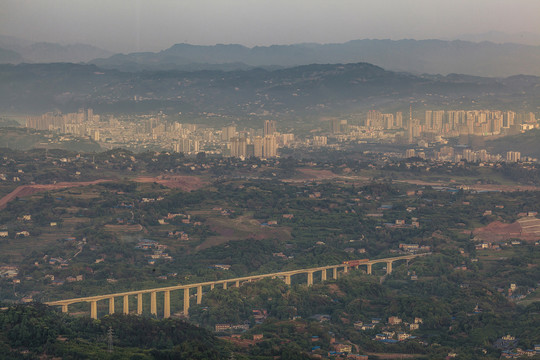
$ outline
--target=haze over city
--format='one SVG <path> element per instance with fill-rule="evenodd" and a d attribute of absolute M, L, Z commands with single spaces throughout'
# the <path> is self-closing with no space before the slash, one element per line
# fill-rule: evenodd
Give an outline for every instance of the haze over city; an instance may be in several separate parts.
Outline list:
<path fill-rule="evenodd" d="M 52 42 L 65 44 L 82 43 L 93 45 L 114 52 L 159 51 L 178 43 L 206 45 L 237 43 L 248 46 L 312 42 L 323 43 L 339 43 L 357 39 L 373 38 L 380 39 L 452 39 L 509 41 L 540 45 L 537 17 L 540 12 L 540 2 L 533 0 L 457 0 L 453 1 L 413 0 L 402 1 L 346 0 L 335 1 L 307 0 L 287 1 L 283 0 L 267 1 L 233 0 L 229 1 L 211 0 L 199 0 L 173 1 L 165 0 L 145 1 L 141 0 L 95 1 L 85 0 L 79 1 L 55 0 L 45 1 L 21 0 L 0 0 L 0 35 L 13 36 L 35 42 Z"/>
<path fill-rule="evenodd" d="M 0 0 L 0 359 L 49 359 L 370 360 L 379 359 L 540 359 L 540 53 L 539 0 Z"/>

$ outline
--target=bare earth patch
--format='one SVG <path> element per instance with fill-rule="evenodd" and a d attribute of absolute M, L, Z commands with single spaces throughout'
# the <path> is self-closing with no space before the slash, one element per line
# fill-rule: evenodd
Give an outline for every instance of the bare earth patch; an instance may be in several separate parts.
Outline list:
<path fill-rule="evenodd" d="M 484 185 L 478 184 L 473 185 L 467 185 L 462 187 L 467 190 L 482 191 L 497 191 L 504 192 L 527 191 L 540 191 L 540 187 L 535 186 L 521 185 L 492 185 L 488 184 Z M 430 182 L 419 180 L 395 180 L 396 182 L 400 182 L 407 183 L 420 186 L 452 186 L 452 183 L 440 181 L 436 182 Z"/>
<path fill-rule="evenodd" d="M 533 217 L 525 217 L 511 224 L 507 224 L 497 221 L 491 223 L 484 227 L 476 229 L 472 232 L 477 240 L 490 242 L 504 241 L 513 238 L 517 238 L 526 241 L 534 241 L 540 238 L 540 220 Z"/>
<path fill-rule="evenodd" d="M 366 354 L 373 356 L 375 356 L 380 359 L 405 359 L 405 358 L 409 359 L 413 359 L 418 357 L 425 356 L 425 355 L 418 354 L 420 355 L 412 354 L 407 354 L 387 353 L 375 353 L 367 352 Z"/>
<path fill-rule="evenodd" d="M 138 177 L 134 179 L 135 182 L 148 183 L 157 183 L 170 188 L 179 189 L 186 191 L 192 191 L 197 190 L 208 184 L 208 182 L 204 181 L 199 177 L 195 176 L 175 176 L 163 175 L 156 177 Z"/>
<path fill-rule="evenodd" d="M 139 224 L 129 225 L 117 225 L 109 224 L 104 226 L 106 229 L 111 231 L 130 232 L 138 232 L 143 230 L 143 226 Z"/>
<path fill-rule="evenodd" d="M 104 182 L 112 181 L 110 180 L 100 179 L 100 180 L 81 182 L 60 182 L 55 184 L 33 185 L 23 185 L 18 187 L 10 193 L 0 199 L 0 210 L 6 207 L 7 203 L 17 198 L 31 195 L 36 193 L 67 188 L 74 187 L 88 186 Z"/>
<path fill-rule="evenodd" d="M 32 195 L 36 193 L 74 187 L 79 187 L 93 185 L 105 182 L 114 181 L 109 179 L 99 179 L 99 180 L 80 182 L 61 182 L 54 184 L 43 184 L 23 185 L 18 187 L 10 193 L 0 199 L 0 210 L 5 208 L 8 203 L 18 197 L 22 197 Z M 199 177 L 193 176 L 168 176 L 164 175 L 157 177 L 139 177 L 134 179 L 135 182 L 148 183 L 157 183 L 170 188 L 181 189 L 185 191 L 191 191 L 199 189 L 208 184 Z"/>
<path fill-rule="evenodd" d="M 328 170 L 320 170 L 314 169 L 305 168 L 297 170 L 301 173 L 301 177 L 307 179 L 311 179 L 315 180 L 320 179 L 330 179 L 340 176 Z"/>
<path fill-rule="evenodd" d="M 345 293 L 342 292 L 337 284 L 328 284 L 327 286 L 332 294 L 334 294 L 338 296 L 345 296 Z"/>
<path fill-rule="evenodd" d="M 290 239 L 290 230 L 285 227 L 263 226 L 255 219 L 245 216 L 240 216 L 234 219 L 226 217 L 208 219 L 207 223 L 213 231 L 220 235 L 211 236 L 201 244 L 196 247 L 196 250 L 201 250 L 225 243 L 230 241 L 250 239 L 258 240 L 274 238 L 282 240 L 286 240 Z"/>

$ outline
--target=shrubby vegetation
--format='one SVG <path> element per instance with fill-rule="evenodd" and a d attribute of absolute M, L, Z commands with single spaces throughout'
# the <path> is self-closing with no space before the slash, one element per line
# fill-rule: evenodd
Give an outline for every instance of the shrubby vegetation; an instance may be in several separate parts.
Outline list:
<path fill-rule="evenodd" d="M 42 354 L 70 359 L 217 359 L 229 358 L 231 352 L 230 346 L 214 337 L 211 333 L 179 320 L 170 319 L 158 321 L 143 317 L 118 315 L 108 316 L 97 321 L 60 314 L 41 304 L 15 306 L 0 312 L 0 346 L 3 350 L 3 359 L 13 359 L 36 358 Z M 109 328 L 112 332 L 113 352 L 109 352 Z"/>

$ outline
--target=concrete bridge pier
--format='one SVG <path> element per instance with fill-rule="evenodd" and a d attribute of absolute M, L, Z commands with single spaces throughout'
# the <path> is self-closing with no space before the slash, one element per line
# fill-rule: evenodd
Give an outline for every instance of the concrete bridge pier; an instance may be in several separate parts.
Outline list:
<path fill-rule="evenodd" d="M 291 275 L 285 275 L 285 279 L 284 277 L 285 283 L 287 285 L 291 285 Z"/>
<path fill-rule="evenodd" d="M 98 301 L 95 300 L 91 301 L 91 309 L 90 314 L 91 312 L 91 318 L 93 319 L 97 319 L 97 302 Z"/>
<path fill-rule="evenodd" d="M 123 313 L 124 315 L 128 315 L 129 313 L 129 300 L 128 295 L 124 295 L 123 300 Z"/>
<path fill-rule="evenodd" d="M 197 289 L 197 303 L 199 306 L 202 302 L 202 297 L 203 293 L 202 290 L 202 286 L 198 286 Z"/>
<path fill-rule="evenodd" d="M 372 273 L 372 264 L 367 264 L 367 271 L 366 269 L 367 274 L 371 275 Z"/>
<path fill-rule="evenodd" d="M 154 291 L 152 292 L 151 293 L 151 315 L 157 316 L 157 311 L 156 296 L 156 292 Z"/>
<path fill-rule="evenodd" d="M 143 293 L 138 293 L 137 296 L 137 313 L 138 315 L 142 315 L 143 311 Z"/>
<path fill-rule="evenodd" d="M 344 273 L 348 273 L 348 267 L 346 264 L 344 267 Z"/>
<path fill-rule="evenodd" d="M 213 282 L 210 286 L 210 290 L 213 290 L 215 286 L 215 285 Z"/>
<path fill-rule="evenodd" d="M 239 288 L 240 286 L 240 282 L 238 279 L 235 283 L 235 287 Z"/>
<path fill-rule="evenodd" d="M 63 304 L 62 307 L 62 312 L 64 313 L 68 313 L 68 306 L 67 304 Z"/>
<path fill-rule="evenodd" d="M 226 290 L 227 288 L 227 282 L 224 282 L 223 285 L 223 289 Z"/>
<path fill-rule="evenodd" d="M 387 262 L 387 275 L 392 273 L 392 263 L 394 262 L 389 261 L 391 262 Z"/>
<path fill-rule="evenodd" d="M 327 269 L 323 269 L 321 275 L 321 281 L 326 281 L 327 279 Z"/>
<path fill-rule="evenodd" d="M 307 284 L 308 286 L 312 286 L 313 284 L 313 271 L 309 271 L 308 274 Z"/>
<path fill-rule="evenodd" d="M 190 298 L 190 289 L 188 288 L 184 288 L 183 310 L 184 316 L 189 316 Z"/>
<path fill-rule="evenodd" d="M 111 315 L 115 313 L 115 299 L 116 298 L 112 297 L 110 298 L 109 299 L 109 314 Z"/>
<path fill-rule="evenodd" d="M 338 270 L 337 268 L 333 268 L 333 279 L 337 279 L 338 277 L 338 273 L 337 269 Z"/>
<path fill-rule="evenodd" d="M 170 316 L 170 290 L 169 292 L 168 290 L 164 292 L 164 318 L 169 318 Z"/>

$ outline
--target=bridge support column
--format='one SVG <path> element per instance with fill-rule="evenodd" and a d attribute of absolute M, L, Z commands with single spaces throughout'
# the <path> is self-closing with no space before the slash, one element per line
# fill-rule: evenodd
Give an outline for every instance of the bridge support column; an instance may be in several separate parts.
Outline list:
<path fill-rule="evenodd" d="M 227 282 L 224 282 L 223 285 L 223 289 L 227 289 Z"/>
<path fill-rule="evenodd" d="M 197 303 L 199 306 L 202 302 L 202 297 L 203 293 L 202 290 L 202 286 L 198 286 L 197 289 Z"/>
<path fill-rule="evenodd" d="M 240 286 L 240 281 L 236 281 L 235 283 L 235 287 L 239 288 Z"/>
<path fill-rule="evenodd" d="M 189 316 L 190 298 L 190 289 L 188 288 L 184 288 L 183 310 L 184 316 Z"/>
<path fill-rule="evenodd" d="M 115 301 L 114 297 L 110 297 L 112 298 L 109 298 L 109 314 L 111 315 L 115 313 Z"/>
<path fill-rule="evenodd" d="M 321 275 L 321 281 L 326 281 L 327 279 L 327 269 L 323 269 Z"/>
<path fill-rule="evenodd" d="M 391 274 L 392 272 L 392 262 L 387 262 L 387 274 Z"/>
<path fill-rule="evenodd" d="M 344 273 L 348 273 L 348 267 L 346 264 L 344 267 Z"/>
<path fill-rule="evenodd" d="M 67 304 L 63 304 L 62 307 L 62 312 L 64 313 L 68 313 L 68 306 Z"/>
<path fill-rule="evenodd" d="M 165 291 L 164 294 L 164 318 L 169 318 L 170 316 L 170 291 Z"/>
<path fill-rule="evenodd" d="M 213 290 L 215 286 L 215 285 L 213 282 L 210 286 L 210 289 Z"/>
<path fill-rule="evenodd" d="M 123 300 L 123 313 L 124 315 L 128 315 L 129 313 L 129 300 L 128 295 L 124 295 Z"/>
<path fill-rule="evenodd" d="M 309 273 L 308 271 L 308 275 L 307 284 L 308 286 L 312 286 L 313 284 L 313 273 L 311 270 Z"/>
<path fill-rule="evenodd" d="M 285 275 L 285 284 L 287 285 L 291 285 L 291 275 Z"/>
<path fill-rule="evenodd" d="M 367 264 L 367 274 L 371 275 L 372 273 L 372 264 Z"/>
<path fill-rule="evenodd" d="M 333 268 L 333 279 L 337 279 L 338 277 L 338 273 L 337 269 L 338 270 L 337 268 Z"/>
<path fill-rule="evenodd" d="M 156 293 L 157 292 L 151 292 L 151 315 L 152 315 L 156 316 L 157 314 L 156 294 Z"/>
<path fill-rule="evenodd" d="M 93 319 L 97 319 L 97 301 L 93 300 L 95 301 L 91 301 L 91 309 L 90 314 L 91 312 L 91 318 Z"/>
<path fill-rule="evenodd" d="M 144 294 L 140 293 L 138 294 L 137 295 L 137 314 L 140 315 L 143 313 L 143 295 Z"/>

